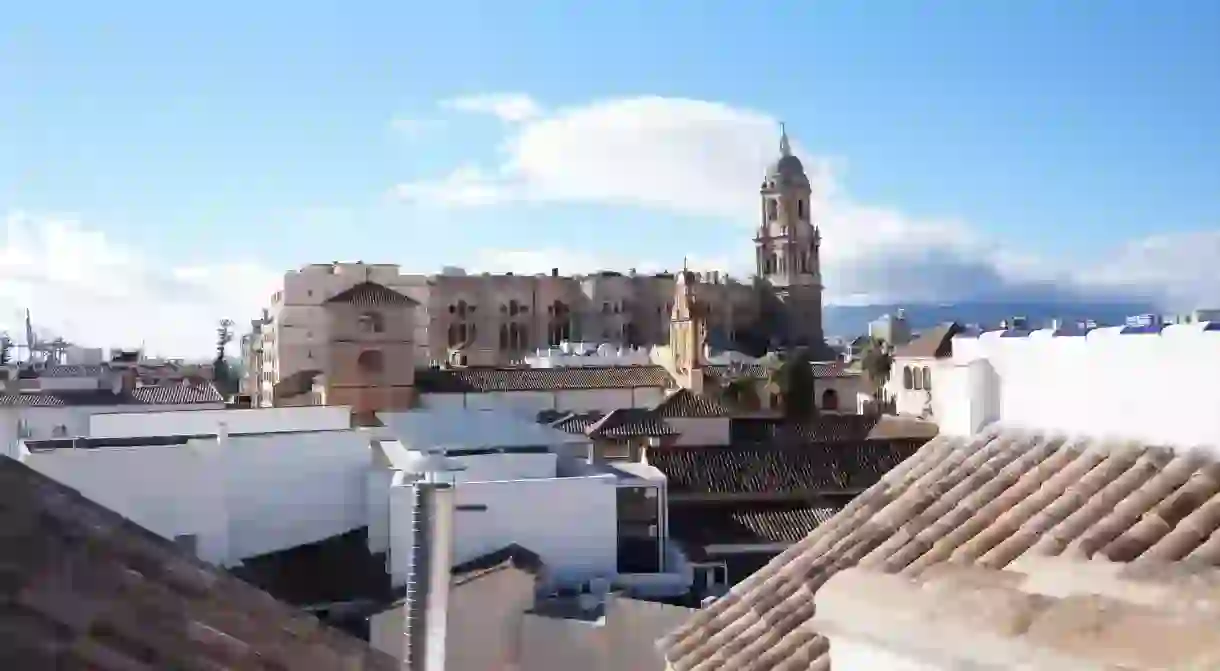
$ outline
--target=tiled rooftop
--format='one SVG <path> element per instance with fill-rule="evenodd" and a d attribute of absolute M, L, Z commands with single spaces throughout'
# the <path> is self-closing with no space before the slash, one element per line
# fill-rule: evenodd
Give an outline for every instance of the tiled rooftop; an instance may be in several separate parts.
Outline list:
<path fill-rule="evenodd" d="M 782 443 L 822 442 L 907 439 L 926 441 L 938 434 L 937 424 L 917 419 L 893 416 L 878 416 L 824 413 L 813 419 L 794 425 L 780 418 L 734 418 L 730 427 L 732 443 Z"/>
<path fill-rule="evenodd" d="M 489 574 L 508 568 L 516 568 L 536 575 L 544 569 L 544 563 L 541 557 L 532 551 L 517 544 L 510 544 L 500 549 L 475 558 L 454 566 L 451 572 L 453 586 L 460 586 L 471 582 Z"/>
<path fill-rule="evenodd" d="M 238 669 L 397 670 L 400 664 L 361 641 L 328 628 L 233 577 L 188 556 L 172 544 L 12 459 L 0 459 L 0 636 L 0 669 L 87 669 L 98 671 L 145 669 Z"/>
<path fill-rule="evenodd" d="M 709 494 L 845 493 L 862 490 L 873 485 L 882 475 L 918 450 L 920 443 L 908 441 L 860 441 L 856 442 L 822 442 L 796 446 L 673 446 L 650 449 L 647 461 L 666 475 L 670 494 L 688 493 Z"/>
<path fill-rule="evenodd" d="M 327 300 L 328 303 L 347 303 L 362 306 L 412 306 L 418 304 L 414 299 L 378 283 L 366 281 L 357 284 Z"/>
<path fill-rule="evenodd" d="M 844 507 L 828 503 L 812 504 L 802 501 L 764 501 L 758 502 L 705 503 L 694 505 L 674 505 L 670 507 L 669 530 L 671 538 L 690 549 L 712 544 L 758 544 L 791 543 L 798 542 Z"/>
<path fill-rule="evenodd" d="M 488 392 L 602 389 L 663 388 L 672 386 L 670 375 L 661 366 L 606 366 L 595 367 L 521 368 L 478 367 L 443 369 L 419 369 L 416 373 L 416 386 L 422 393 L 484 393 Z"/>
<path fill-rule="evenodd" d="M 737 377 L 752 378 L 762 380 L 768 378 L 770 372 L 766 364 L 720 364 L 705 366 L 705 374 L 714 380 L 730 380 Z M 854 377 L 860 375 L 859 371 L 850 369 L 846 363 L 835 361 L 811 363 L 815 377 L 820 379 L 829 378 Z"/>
<path fill-rule="evenodd" d="M 826 639 L 808 626 L 814 610 L 814 593 L 837 571 L 857 565 L 879 571 L 915 575 L 943 561 L 1002 569 L 1022 556 L 1039 555 L 1133 563 L 1181 561 L 1210 566 L 1220 565 L 1220 465 L 1214 451 L 1175 449 L 1136 443 L 1117 443 L 996 428 L 970 438 L 938 436 L 848 504 L 846 508 L 661 641 L 675 671 L 829 669 Z"/>
<path fill-rule="evenodd" d="M 590 437 L 599 438 L 622 439 L 644 437 L 660 437 L 678 435 L 676 431 L 666 423 L 652 409 L 634 408 L 621 408 L 613 410 L 587 428 L 586 432 Z"/>
<path fill-rule="evenodd" d="M 714 418 L 727 417 L 731 414 L 728 408 L 716 399 L 706 394 L 697 394 L 685 388 L 680 388 L 669 393 L 655 408 L 660 417 L 667 418 Z"/>
<path fill-rule="evenodd" d="M 108 390 L 97 390 L 9 393 L 0 394 L 0 406 L 43 407 L 91 406 L 110 405 L 182 405 L 223 403 L 224 399 L 211 383 L 200 385 L 172 384 L 138 387 L 129 391 L 116 394 Z"/>

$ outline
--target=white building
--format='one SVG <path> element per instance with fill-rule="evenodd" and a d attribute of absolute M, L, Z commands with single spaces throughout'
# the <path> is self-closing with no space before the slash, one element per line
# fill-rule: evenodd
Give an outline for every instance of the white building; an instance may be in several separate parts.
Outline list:
<path fill-rule="evenodd" d="M 380 414 L 387 436 L 374 444 L 380 470 L 370 474 L 370 543 L 376 551 L 385 546 L 393 584 L 406 586 L 411 597 L 372 617 L 375 645 L 402 657 L 437 654 L 438 640 L 450 656 L 467 656 L 470 639 L 496 641 L 498 634 L 521 626 L 521 618 L 531 607 L 564 602 L 582 612 L 604 608 L 610 588 L 641 596 L 679 596 L 689 589 L 692 571 L 684 556 L 667 542 L 667 485 L 660 471 L 641 463 L 600 464 L 590 460 L 590 439 L 533 423 L 510 411 L 433 410 Z M 472 587 L 451 574 L 454 567 L 481 566 L 513 547 L 530 556 L 534 577 L 508 574 Z M 522 652 L 505 640 L 488 653 L 501 662 Z M 448 669 L 485 669 L 471 661 Z M 420 576 L 429 566 L 444 574 Z"/>
<path fill-rule="evenodd" d="M 323 540 L 367 525 L 366 485 L 371 459 L 366 433 L 348 428 L 348 408 L 318 407 L 266 410 L 189 411 L 117 414 L 90 418 L 100 437 L 89 437 L 23 441 L 17 459 L 162 536 L 192 548 L 201 559 L 232 567 L 246 558 Z"/>
<path fill-rule="evenodd" d="M 0 454 L 10 457 L 16 456 L 18 441 L 88 436 L 91 418 L 97 415 L 115 413 L 146 413 L 185 410 L 218 410 L 226 407 L 223 398 L 210 383 L 192 384 L 185 381 L 171 384 L 143 385 L 132 370 L 108 365 L 82 365 L 72 364 L 33 369 L 7 368 L 0 398 Z"/>

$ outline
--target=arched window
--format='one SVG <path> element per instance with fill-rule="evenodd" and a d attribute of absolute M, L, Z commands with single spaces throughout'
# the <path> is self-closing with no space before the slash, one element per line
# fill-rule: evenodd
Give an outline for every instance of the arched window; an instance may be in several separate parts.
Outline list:
<path fill-rule="evenodd" d="M 918 367 L 912 368 L 913 376 L 913 388 L 916 390 L 923 390 L 923 378 L 922 369 Z"/>
<path fill-rule="evenodd" d="M 922 372 L 923 382 L 923 386 L 925 390 L 930 391 L 932 390 L 932 380 L 929 367 L 923 367 Z"/>
<path fill-rule="evenodd" d="M 767 217 L 769 221 L 775 221 L 778 217 L 778 202 L 774 199 L 767 199 Z"/>
<path fill-rule="evenodd" d="M 459 336 L 457 324 L 451 324 L 448 329 L 448 343 L 451 348 L 457 345 L 461 342 Z"/>
<path fill-rule="evenodd" d="M 382 352 L 375 350 L 367 350 L 362 352 L 357 359 L 357 365 L 361 372 L 367 374 L 377 374 L 382 372 L 384 367 L 384 361 Z"/>
<path fill-rule="evenodd" d="M 457 307 L 457 313 L 459 316 L 464 318 L 468 312 L 468 304 L 463 300 L 459 300 Z"/>
<path fill-rule="evenodd" d="M 359 317 L 359 326 L 362 333 L 380 333 L 384 331 L 384 321 L 383 317 L 380 313 L 371 311 L 363 314 Z"/>
<path fill-rule="evenodd" d="M 914 388 L 913 375 L 911 367 L 903 367 L 903 385 L 904 389 L 910 390 Z"/>
<path fill-rule="evenodd" d="M 839 400 L 837 392 L 835 389 L 826 389 L 822 395 L 822 408 L 825 410 L 838 410 L 839 406 Z"/>
<path fill-rule="evenodd" d="M 797 199 L 797 209 L 798 217 L 802 220 L 804 220 L 806 215 L 805 210 L 805 201 L 802 199 Z"/>
<path fill-rule="evenodd" d="M 509 316 L 515 316 L 519 313 L 520 309 L 520 304 L 515 300 L 511 300 L 509 304 Z"/>
<path fill-rule="evenodd" d="M 772 252 L 769 256 L 768 261 L 768 273 L 775 273 L 779 271 L 778 264 L 778 258 L 776 253 Z"/>

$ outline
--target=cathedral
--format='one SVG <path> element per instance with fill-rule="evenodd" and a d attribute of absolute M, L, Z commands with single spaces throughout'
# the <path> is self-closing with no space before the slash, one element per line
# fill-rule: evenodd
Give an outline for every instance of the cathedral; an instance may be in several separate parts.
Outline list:
<path fill-rule="evenodd" d="M 669 343 L 672 317 L 679 292 L 697 299 L 702 340 L 716 349 L 735 349 L 756 355 L 770 348 L 806 346 L 814 360 L 829 360 L 822 327 L 822 291 L 819 248 L 820 234 L 811 212 L 811 183 L 799 158 L 794 155 L 786 131 L 781 131 L 777 159 L 767 167 L 759 189 L 759 221 L 754 234 L 753 278 L 737 278 L 718 272 L 650 273 L 608 270 L 582 275 L 563 275 L 558 267 L 536 275 L 469 273 L 455 269 L 432 275 L 406 274 L 393 264 L 334 263 L 312 264 L 286 274 L 263 319 L 252 321 L 251 350 L 272 351 L 273 379 L 316 368 L 326 347 L 327 299 L 361 282 L 372 281 L 402 294 L 418 304 L 413 340 L 414 359 L 422 363 L 462 361 L 471 366 L 510 365 L 539 350 L 568 342 L 604 343 L 624 347 L 647 347 Z M 292 337 L 277 337 L 274 332 L 285 324 L 293 325 Z"/>

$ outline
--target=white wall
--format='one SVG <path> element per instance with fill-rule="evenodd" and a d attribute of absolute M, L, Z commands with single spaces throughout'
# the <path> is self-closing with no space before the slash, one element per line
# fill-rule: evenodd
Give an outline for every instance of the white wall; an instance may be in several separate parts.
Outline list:
<path fill-rule="evenodd" d="M 1204 332 L 1201 324 L 1168 326 L 1159 334 L 1121 334 L 1117 328 L 1096 329 L 1085 336 L 1052 336 L 1045 330 L 1024 337 L 999 337 L 998 331 L 973 338 L 955 337 L 953 363 L 959 365 L 983 359 L 994 372 L 977 367 L 970 397 L 960 397 L 954 403 L 979 403 L 989 415 L 984 419 L 1051 430 L 1182 444 L 1220 444 L 1220 390 L 1215 381 L 1220 378 L 1220 332 Z"/>
<path fill-rule="evenodd" d="M 571 411 L 609 410 L 634 407 L 639 408 L 653 407 L 664 398 L 664 390 L 659 387 L 642 387 L 633 389 L 606 389 L 547 391 L 526 391 L 450 394 L 427 393 L 422 395 L 424 405 L 429 408 L 446 409 L 458 408 L 485 409 L 508 408 L 523 413 L 536 413 L 541 410 L 553 409 Z"/>
<path fill-rule="evenodd" d="M 368 505 L 366 490 L 370 459 L 366 436 L 353 430 L 281 435 L 230 436 L 226 445 L 212 438 L 192 440 L 187 445 L 126 447 L 68 448 L 21 454 L 23 462 L 168 539 L 181 534 L 198 534 L 200 558 L 229 566 L 249 557 L 317 541 L 367 525 Z"/>
<path fill-rule="evenodd" d="M 464 562 L 514 543 L 530 549 L 539 555 L 547 565 L 549 574 L 556 582 L 566 584 L 581 582 L 596 577 L 613 577 L 617 572 L 617 538 L 616 477 L 609 476 L 524 480 L 459 484 L 456 488 L 458 510 L 455 515 L 455 563 Z M 486 506 L 486 510 L 468 511 L 461 508 L 476 505 Z"/>
<path fill-rule="evenodd" d="M 94 449 L 63 449 L 23 454 L 21 458 L 28 466 L 78 491 L 86 497 L 168 539 L 181 535 L 196 534 L 198 553 L 202 559 L 224 564 L 230 557 L 229 528 L 223 485 L 225 478 L 223 467 L 214 456 L 218 447 L 215 440 L 200 440 L 186 445 L 102 448 Z"/>
<path fill-rule="evenodd" d="M 546 564 L 551 577 L 558 583 L 575 584 L 596 577 L 613 577 L 617 571 L 617 478 L 612 475 L 582 477 L 459 483 L 455 488 L 457 508 L 454 525 L 454 563 L 458 564 L 516 543 L 538 554 Z M 405 482 L 390 488 L 390 563 L 396 585 L 405 580 L 412 537 L 412 484 Z"/>
<path fill-rule="evenodd" d="M 503 453 L 480 455 L 458 456 L 451 457 L 452 461 L 461 465 L 465 469 L 454 474 L 454 478 L 458 483 L 469 482 L 515 480 L 534 478 L 556 478 L 558 456 L 553 453 L 510 453 Z"/>
<path fill-rule="evenodd" d="M 0 441 L 4 441 L 0 453 L 15 455 L 17 443 L 20 439 L 18 422 L 23 423 L 26 429 L 26 439 L 41 440 L 59 437 L 89 436 L 94 416 L 117 413 L 134 416 L 170 411 L 198 412 L 207 409 L 223 408 L 223 403 L 209 404 L 138 406 L 143 410 L 132 412 L 133 406 L 128 405 L 114 406 L 87 406 L 37 407 L 7 406 L 0 409 Z M 63 435 L 59 435 L 56 429 L 64 426 Z"/>
<path fill-rule="evenodd" d="M 730 430 L 731 420 L 727 418 L 665 418 L 666 424 L 680 433 L 675 444 L 682 446 L 690 445 L 697 446 L 728 445 L 730 441 Z"/>
<path fill-rule="evenodd" d="M 324 431 L 348 429 L 352 426 L 350 409 L 345 406 L 311 406 L 278 408 L 201 410 L 197 409 L 149 412 L 115 412 L 108 414 L 94 414 L 88 418 L 87 435 L 91 437 L 122 437 L 215 434 L 221 422 L 226 424 L 230 434 L 300 431 Z"/>

